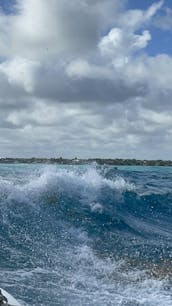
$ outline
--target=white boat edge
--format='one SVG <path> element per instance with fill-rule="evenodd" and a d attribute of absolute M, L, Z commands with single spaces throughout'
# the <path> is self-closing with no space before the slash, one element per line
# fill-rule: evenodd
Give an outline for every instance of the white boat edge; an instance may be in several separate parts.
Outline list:
<path fill-rule="evenodd" d="M 9 306 L 21 306 L 21 304 L 10 294 L 5 290 L 1 288 L 0 289 L 4 297 L 5 296 L 7 298 Z"/>

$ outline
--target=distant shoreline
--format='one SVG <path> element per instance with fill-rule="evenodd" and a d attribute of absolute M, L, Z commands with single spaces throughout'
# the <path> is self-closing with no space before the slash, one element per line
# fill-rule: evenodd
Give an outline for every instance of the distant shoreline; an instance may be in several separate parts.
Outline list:
<path fill-rule="evenodd" d="M 124 166 L 122 165 L 129 166 L 172 166 L 172 161 L 170 160 L 147 160 L 127 159 L 120 159 L 122 158 L 112 159 L 95 158 L 83 159 L 75 158 L 71 159 L 61 158 L 63 157 L 57 158 L 38 158 L 32 157 L 34 158 L 0 158 L 0 164 L 4 163 L 8 164 L 13 163 L 11 164 L 21 163 L 32 164 L 41 163 L 52 164 L 73 165 L 78 165 L 94 163 L 94 162 L 98 164 L 99 165 Z"/>

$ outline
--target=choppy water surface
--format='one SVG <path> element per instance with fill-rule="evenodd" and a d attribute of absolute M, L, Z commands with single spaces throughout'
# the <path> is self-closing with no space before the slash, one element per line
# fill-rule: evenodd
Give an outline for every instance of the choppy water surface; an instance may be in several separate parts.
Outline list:
<path fill-rule="evenodd" d="M 80 305 L 103 306 L 109 305 L 120 306 L 172 306 L 172 168 L 160 167 L 110 167 L 99 167 L 95 165 L 81 166 L 12 165 L 0 165 L 0 263 L 1 279 L 0 286 L 14 295 L 23 305 L 64 306 Z"/>

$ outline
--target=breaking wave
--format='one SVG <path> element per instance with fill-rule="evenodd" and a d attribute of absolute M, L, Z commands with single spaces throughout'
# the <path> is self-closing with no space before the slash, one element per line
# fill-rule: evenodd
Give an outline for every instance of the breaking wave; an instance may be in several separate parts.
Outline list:
<path fill-rule="evenodd" d="M 172 305 L 171 275 L 172 271 L 171 261 L 172 253 L 172 227 L 171 223 L 172 201 L 172 192 L 171 187 L 172 171 L 165 168 L 161 171 L 157 168 L 148 169 L 143 167 L 136 171 L 131 168 L 117 169 L 113 167 L 100 167 L 96 165 L 79 166 L 1 165 L 0 180 L 0 230 L 1 247 L 0 251 L 1 285 L 20 299 L 23 305 L 117 305 L 136 306 Z"/>

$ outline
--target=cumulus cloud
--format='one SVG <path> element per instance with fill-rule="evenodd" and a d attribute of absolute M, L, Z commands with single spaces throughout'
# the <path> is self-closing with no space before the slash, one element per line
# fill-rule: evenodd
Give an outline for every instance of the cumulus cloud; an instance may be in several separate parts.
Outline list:
<path fill-rule="evenodd" d="M 151 36 L 149 32 L 150 31 L 143 31 L 142 35 L 135 34 L 131 32 L 125 31 L 119 28 L 113 28 L 107 35 L 103 37 L 99 44 L 100 52 L 104 55 L 110 57 L 112 60 L 114 65 L 118 67 L 123 66 L 128 63 L 129 59 L 129 56 L 141 49 L 145 48 L 150 40 L 151 40 Z"/>
<path fill-rule="evenodd" d="M 6 76 L 9 83 L 13 85 L 20 86 L 24 88 L 26 92 L 32 92 L 34 83 L 34 72 L 37 68 L 40 65 L 36 62 L 21 58 L 15 58 L 11 60 L 3 62 L 0 66 L 0 73 L 2 73 Z"/>
<path fill-rule="evenodd" d="M 105 66 L 100 66 L 93 64 L 91 64 L 87 61 L 83 59 L 77 59 L 72 61 L 66 66 L 66 71 L 67 75 L 71 78 L 87 78 L 94 79 L 98 78 L 103 79 L 113 79 L 113 70 Z"/>
<path fill-rule="evenodd" d="M 26 156 L 35 155 L 44 156 L 61 155 L 71 157 L 75 155 L 86 157 L 96 156 L 113 157 L 161 158 L 171 154 L 170 142 L 172 138 L 172 124 L 170 119 L 172 114 L 171 100 L 172 88 L 172 57 L 167 54 L 158 54 L 150 56 L 147 52 L 147 48 L 154 40 L 151 30 L 151 24 L 157 20 L 157 14 L 163 7 L 163 1 L 155 2 L 145 10 L 126 10 L 125 1 L 113 0 L 55 0 L 17 0 L 14 13 L 9 15 L 0 12 L 0 102 L 0 131 L 1 155 L 15 155 Z M 163 141 L 164 151 L 158 144 Z"/>

